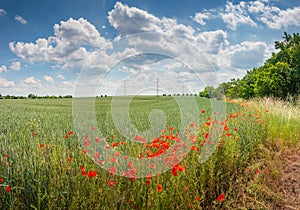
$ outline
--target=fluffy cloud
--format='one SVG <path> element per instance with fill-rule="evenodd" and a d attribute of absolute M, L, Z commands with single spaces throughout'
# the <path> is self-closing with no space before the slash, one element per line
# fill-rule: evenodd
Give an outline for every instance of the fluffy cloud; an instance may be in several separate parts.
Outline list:
<path fill-rule="evenodd" d="M 198 35 L 198 39 L 197 41 L 201 43 L 204 43 L 203 48 L 201 48 L 201 51 L 208 52 L 208 53 L 217 54 L 224 46 L 229 44 L 229 42 L 227 40 L 227 34 L 225 31 L 221 30 L 216 30 L 218 31 L 209 31 L 203 32 Z"/>
<path fill-rule="evenodd" d="M 0 87 L 5 88 L 14 87 L 15 85 L 14 81 L 8 81 L 7 79 L 3 78 L 0 77 Z"/>
<path fill-rule="evenodd" d="M 0 16 L 7 14 L 7 13 L 4 9 L 0 9 Z"/>
<path fill-rule="evenodd" d="M 64 81 L 60 84 L 64 87 L 72 87 L 75 85 L 71 82 L 67 81 Z"/>
<path fill-rule="evenodd" d="M 21 63 L 18 61 L 13 61 L 11 64 L 11 66 L 9 68 L 14 71 L 19 71 L 21 67 Z"/>
<path fill-rule="evenodd" d="M 227 2 L 225 11 L 224 13 L 220 13 L 220 15 L 224 22 L 225 23 L 227 24 L 228 28 L 234 31 L 237 29 L 237 26 L 242 25 L 249 25 L 253 27 L 257 26 L 257 25 L 250 17 L 246 12 L 246 3 L 242 1 L 237 5 L 232 4 L 234 3 L 228 2 Z"/>
<path fill-rule="evenodd" d="M 55 77 L 60 80 L 65 80 L 65 77 L 62 75 L 60 74 Z"/>
<path fill-rule="evenodd" d="M 257 23 L 250 18 L 249 14 L 255 16 L 256 20 L 260 21 L 270 28 L 279 30 L 285 28 L 289 26 L 300 26 L 300 22 L 299 18 L 300 14 L 300 6 L 296 7 L 284 9 L 281 9 L 275 6 L 267 5 L 268 0 L 263 0 L 259 1 L 241 2 L 235 5 L 231 2 L 227 2 L 225 13 L 221 13 L 220 15 L 223 20 L 228 26 L 232 30 L 236 30 L 237 26 L 243 24 L 248 24 L 252 26 L 257 26 Z"/>
<path fill-rule="evenodd" d="M 0 66 L 0 73 L 8 71 L 6 66 L 5 65 L 1 65 L 3 66 Z"/>
<path fill-rule="evenodd" d="M 36 77 L 32 76 L 27 78 L 23 81 L 25 83 L 23 84 L 30 85 L 34 85 L 39 83 L 40 82 L 36 79 L 34 78 Z"/>
<path fill-rule="evenodd" d="M 15 15 L 15 20 L 20 23 L 23 24 L 27 24 L 27 20 L 26 20 L 22 17 L 18 15 Z"/>
<path fill-rule="evenodd" d="M 94 26 L 86 20 L 82 18 L 75 20 L 71 18 L 66 21 L 61 21 L 60 24 L 54 24 L 54 36 L 49 37 L 48 39 L 42 38 L 37 39 L 35 43 L 27 43 L 19 42 L 15 43 L 13 42 L 9 43 L 10 50 L 22 59 L 31 62 L 37 62 L 42 61 L 55 62 L 63 65 L 71 61 L 75 62 L 80 60 L 86 57 L 89 52 L 83 46 L 95 47 L 102 48 L 109 47 L 109 43 L 101 36 Z"/>
<path fill-rule="evenodd" d="M 113 10 L 108 13 L 108 20 L 111 26 L 112 26 L 117 29 L 119 33 L 124 34 L 129 34 L 141 32 L 154 31 L 160 31 L 160 27 L 158 26 L 161 22 L 160 19 L 152 15 L 147 12 L 134 7 L 129 7 L 119 2 L 118 1 L 115 5 Z"/>
<path fill-rule="evenodd" d="M 240 69 L 250 69 L 258 65 L 262 64 L 269 55 L 270 47 L 264 42 L 254 42 L 246 41 L 239 44 L 230 46 L 227 48 L 221 51 L 216 59 L 217 63 L 215 64 L 221 69 L 229 69 L 233 70 Z"/>
<path fill-rule="evenodd" d="M 212 18 L 214 16 L 209 12 L 205 12 L 203 13 L 196 13 L 194 17 L 192 19 L 194 20 L 201 25 L 206 25 L 205 19 L 206 20 L 208 20 Z"/>
<path fill-rule="evenodd" d="M 151 52 L 168 55 L 168 56 L 181 58 L 185 60 L 191 68 L 196 69 L 199 71 L 208 71 L 211 69 L 207 62 L 204 62 L 205 58 L 202 56 L 198 56 L 196 60 L 192 55 L 199 55 L 200 53 L 209 54 L 213 54 L 218 53 L 219 50 L 228 43 L 227 38 L 227 33 L 221 30 L 202 32 L 197 32 L 190 26 L 178 23 L 176 19 L 167 18 L 165 17 L 159 18 L 152 15 L 145 11 L 133 7 L 129 7 L 119 2 L 118 2 L 108 16 L 109 21 L 114 28 L 121 34 L 129 34 L 139 32 L 139 33 L 128 37 L 129 43 L 133 45 L 135 48 L 145 50 Z M 199 67 L 199 58 L 203 61 Z M 208 13 L 205 15 L 209 16 Z"/>
<path fill-rule="evenodd" d="M 244 25 L 248 25 L 254 27 L 258 27 L 258 24 L 264 24 L 269 28 L 278 30 L 292 26 L 300 26 L 300 19 L 298 18 L 300 15 L 300 5 L 292 8 L 282 9 L 270 4 L 268 0 L 257 0 L 255 1 L 247 1 L 249 2 L 242 1 L 236 4 L 231 2 L 227 1 L 225 9 L 220 8 L 215 10 L 199 12 L 194 15 L 193 19 L 201 25 L 206 25 L 206 20 L 210 20 L 212 18 L 221 18 L 230 30 L 235 31 L 239 26 Z"/>
<path fill-rule="evenodd" d="M 54 81 L 52 77 L 47 75 L 46 75 L 43 77 L 44 81 L 45 81 L 49 83 L 53 83 Z"/>
<path fill-rule="evenodd" d="M 270 28 L 279 30 L 285 28 L 289 26 L 300 26 L 300 18 L 299 20 L 300 14 L 300 7 L 289 8 L 285 10 L 282 10 L 277 7 L 271 6 L 266 6 L 259 2 L 255 2 L 249 7 L 249 11 L 253 13 L 257 13 L 260 15 L 259 20 L 260 20 L 264 23 Z"/>

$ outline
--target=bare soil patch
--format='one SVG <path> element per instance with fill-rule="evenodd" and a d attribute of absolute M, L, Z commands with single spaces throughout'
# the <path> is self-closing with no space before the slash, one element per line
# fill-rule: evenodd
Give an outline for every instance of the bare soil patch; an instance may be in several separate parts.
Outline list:
<path fill-rule="evenodd" d="M 294 210 L 300 210 L 300 152 L 299 150 L 295 152 L 284 152 L 281 159 L 282 163 L 282 167 L 280 176 L 279 181 L 279 193 L 282 197 L 282 201 L 278 202 L 275 207 L 275 209 Z"/>

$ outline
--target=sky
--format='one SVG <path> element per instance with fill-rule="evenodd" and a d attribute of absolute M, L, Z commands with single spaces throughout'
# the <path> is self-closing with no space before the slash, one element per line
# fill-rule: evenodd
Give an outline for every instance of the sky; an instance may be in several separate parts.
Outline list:
<path fill-rule="evenodd" d="M 66 0 L 62 1 L 52 0 L 0 0 L 0 95 L 21 95 L 26 96 L 31 93 L 39 95 L 70 95 L 77 96 L 86 95 L 93 96 L 102 94 L 119 95 L 156 94 L 158 89 L 159 94 L 190 93 L 197 93 L 208 85 L 217 85 L 222 82 L 226 82 L 233 78 L 241 78 L 247 71 L 260 66 L 275 52 L 274 41 L 282 40 L 283 32 L 298 33 L 300 28 L 300 2 L 295 0 L 260 0 L 242 1 L 232 0 L 228 1 L 222 0 L 215 1 L 189 0 L 180 1 L 174 0 L 155 1 L 151 0 L 126 0 L 122 1 L 102 0 Z"/>

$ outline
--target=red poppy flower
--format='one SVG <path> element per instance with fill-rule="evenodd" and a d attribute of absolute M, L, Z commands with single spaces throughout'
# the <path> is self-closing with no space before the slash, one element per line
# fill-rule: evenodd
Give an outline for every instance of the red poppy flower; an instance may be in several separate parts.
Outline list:
<path fill-rule="evenodd" d="M 224 193 L 220 194 L 217 198 L 217 200 L 221 202 L 225 200 L 225 194 Z"/>
<path fill-rule="evenodd" d="M 147 174 L 146 177 L 147 180 L 149 180 L 153 177 L 152 176 L 151 174 Z"/>
<path fill-rule="evenodd" d="M 0 179 L 0 183 L 3 183 L 4 181 L 1 177 Z"/>
<path fill-rule="evenodd" d="M 197 195 L 196 200 L 200 202 L 201 200 L 200 196 L 198 196 Z"/>
<path fill-rule="evenodd" d="M 70 131 L 69 134 L 70 135 L 74 135 L 74 132 Z"/>
<path fill-rule="evenodd" d="M 108 169 L 109 173 L 113 175 L 116 174 L 116 167 L 112 166 L 112 167 Z"/>
<path fill-rule="evenodd" d="M 11 187 L 9 186 L 4 189 L 8 192 L 11 192 Z"/>
<path fill-rule="evenodd" d="M 157 186 L 158 192 L 162 192 L 163 188 L 161 184 L 160 184 Z"/>
<path fill-rule="evenodd" d="M 65 135 L 65 138 L 68 139 L 69 137 L 69 135 Z"/>
<path fill-rule="evenodd" d="M 118 143 L 116 142 L 114 142 L 113 145 L 113 147 L 118 147 Z"/>
<path fill-rule="evenodd" d="M 41 143 L 40 146 L 40 148 L 44 147 L 44 144 Z"/>
<path fill-rule="evenodd" d="M 112 163 L 116 163 L 117 160 L 116 157 L 112 156 L 114 157 L 111 157 L 111 161 Z"/>
<path fill-rule="evenodd" d="M 154 163 L 150 163 L 149 166 L 151 168 L 155 168 L 155 164 Z"/>
<path fill-rule="evenodd" d="M 72 162 L 72 158 L 70 156 L 68 159 L 68 162 Z"/>
<path fill-rule="evenodd" d="M 109 186 L 114 186 L 115 184 L 116 183 L 112 180 L 109 181 Z"/>
<path fill-rule="evenodd" d="M 177 170 L 174 166 L 174 168 L 172 168 L 172 172 L 173 176 L 177 176 L 178 172 L 177 174 Z"/>
<path fill-rule="evenodd" d="M 97 175 L 97 171 L 89 171 L 88 173 L 88 177 L 91 178 Z"/>
<path fill-rule="evenodd" d="M 184 172 L 185 172 L 185 166 L 178 166 L 178 170 Z"/>
<path fill-rule="evenodd" d="M 205 112 L 204 108 L 203 110 L 202 108 L 201 113 L 204 114 Z"/>

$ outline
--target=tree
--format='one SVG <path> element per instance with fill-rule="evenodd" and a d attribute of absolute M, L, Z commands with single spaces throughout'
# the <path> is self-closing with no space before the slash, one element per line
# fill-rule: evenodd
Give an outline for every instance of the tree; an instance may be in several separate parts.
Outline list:
<path fill-rule="evenodd" d="M 275 49 L 280 50 L 276 53 L 273 53 L 271 57 L 261 66 L 248 71 L 242 79 L 233 79 L 226 84 L 223 84 L 226 96 L 230 98 L 241 98 L 248 99 L 254 97 L 259 97 L 270 96 L 286 100 L 290 98 L 296 101 L 300 93 L 300 38 L 299 33 L 291 35 L 284 32 L 283 41 L 275 41 Z"/>
<path fill-rule="evenodd" d="M 212 97 L 212 93 L 214 89 L 214 87 L 212 86 L 206 86 L 203 91 L 199 93 L 200 97 L 204 97 L 208 98 Z"/>
<path fill-rule="evenodd" d="M 37 98 L 37 95 L 35 95 L 31 93 L 28 95 L 28 98 L 34 99 Z"/>

